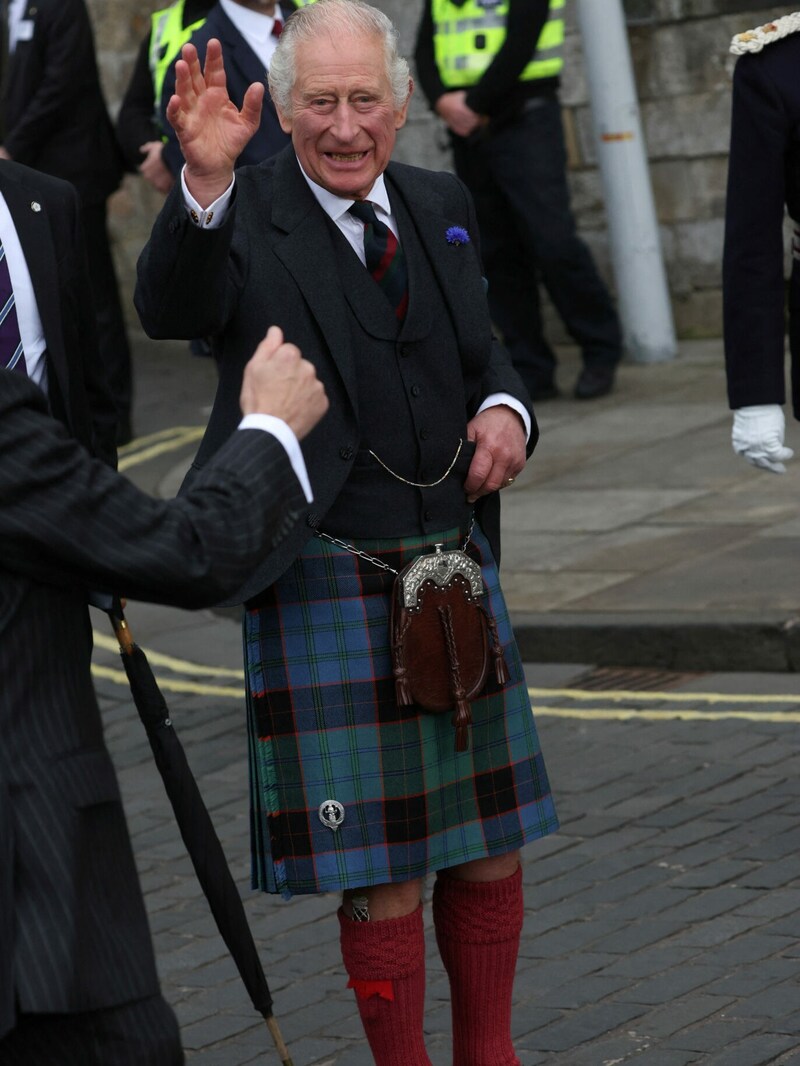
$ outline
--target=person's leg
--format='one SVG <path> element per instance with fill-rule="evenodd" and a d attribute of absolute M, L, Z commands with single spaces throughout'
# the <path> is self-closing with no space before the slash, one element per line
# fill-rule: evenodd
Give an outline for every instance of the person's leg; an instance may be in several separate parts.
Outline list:
<path fill-rule="evenodd" d="M 453 1031 L 453 1066 L 520 1066 L 511 1040 L 511 1009 L 512 991 L 523 920 L 522 876 L 517 851 L 501 856 L 475 861 L 438 873 L 433 896 L 433 914 L 438 946 L 450 981 Z"/>
<path fill-rule="evenodd" d="M 97 338 L 102 362 L 106 369 L 118 416 L 118 444 L 126 443 L 131 439 L 132 379 L 132 360 L 119 293 L 118 282 L 108 235 L 105 203 L 83 206 L 82 216 L 86 242 L 88 264 L 97 322 Z"/>
<path fill-rule="evenodd" d="M 423 1035 L 425 976 L 425 949 L 421 902 L 421 880 L 376 886 L 346 892 L 339 913 L 342 956 L 354 990 L 364 1030 L 377 1066 L 430 1066 Z"/>
<path fill-rule="evenodd" d="M 453 137 L 453 155 L 456 172 L 469 188 L 474 201 L 480 234 L 481 254 L 488 284 L 487 294 L 492 321 L 499 332 L 517 370 L 534 400 L 555 396 L 555 355 L 544 335 L 538 288 L 538 271 L 532 244 L 521 239 L 512 208 L 495 181 L 489 163 L 492 140 L 475 144 Z"/>
<path fill-rule="evenodd" d="M 516 123 L 492 137 L 491 165 L 493 178 L 507 199 L 521 238 L 533 247 L 543 283 L 567 329 L 582 350 L 585 365 L 614 368 L 621 357 L 622 341 L 619 320 L 608 290 L 598 272 L 590 251 L 578 234 L 570 203 L 563 130 L 559 100 L 547 98 L 533 102 Z"/>
<path fill-rule="evenodd" d="M 182 1066 L 184 1060 L 175 1014 L 160 995 L 115 1008 L 74 1014 L 22 1014 L 15 1029 L 0 1041 L 0 1066 L 89 1066 Z"/>

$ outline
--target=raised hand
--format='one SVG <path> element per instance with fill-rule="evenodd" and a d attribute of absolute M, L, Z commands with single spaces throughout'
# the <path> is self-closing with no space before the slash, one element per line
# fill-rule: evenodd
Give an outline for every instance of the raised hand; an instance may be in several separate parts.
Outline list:
<path fill-rule="evenodd" d="M 323 385 L 317 377 L 313 364 L 304 359 L 296 345 L 285 342 L 280 327 L 271 326 L 245 368 L 240 399 L 240 404 L 243 414 L 262 413 L 280 418 L 288 424 L 299 440 L 303 439 L 327 411 L 329 404 Z"/>
<path fill-rule="evenodd" d="M 166 108 L 167 119 L 175 130 L 186 164 L 186 182 L 193 196 L 205 208 L 230 185 L 236 160 L 259 126 L 265 83 L 253 83 L 246 91 L 241 110 L 231 100 L 228 93 L 221 44 L 213 37 L 207 44 L 205 64 L 202 70 L 195 46 L 188 44 L 184 45 L 175 67 L 176 76 L 175 91 Z"/>

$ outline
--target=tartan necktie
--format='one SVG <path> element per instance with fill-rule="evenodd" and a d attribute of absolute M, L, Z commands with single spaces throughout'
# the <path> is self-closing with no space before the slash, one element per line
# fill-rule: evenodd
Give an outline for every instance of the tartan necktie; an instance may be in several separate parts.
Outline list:
<path fill-rule="evenodd" d="M 4 248 L 0 241 L 0 367 L 16 370 L 27 377 L 27 369 L 20 334 L 14 294 Z"/>
<path fill-rule="evenodd" d="M 364 249 L 367 268 L 388 299 L 398 319 L 402 321 L 406 313 L 408 302 L 408 280 L 404 253 L 397 239 L 391 229 L 378 220 L 373 206 L 367 201 L 353 203 L 349 209 L 350 213 L 364 223 Z"/>

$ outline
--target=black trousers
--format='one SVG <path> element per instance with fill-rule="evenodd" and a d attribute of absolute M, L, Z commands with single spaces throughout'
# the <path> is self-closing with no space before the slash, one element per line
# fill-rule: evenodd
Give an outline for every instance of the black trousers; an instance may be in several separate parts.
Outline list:
<path fill-rule="evenodd" d="M 538 387 L 552 385 L 556 358 L 543 333 L 538 287 L 541 280 L 573 340 L 580 346 L 585 365 L 615 366 L 622 354 L 621 328 L 608 289 L 599 275 L 588 247 L 578 235 L 570 204 L 565 145 L 559 100 L 553 95 L 529 99 L 527 109 L 508 124 L 467 139 L 452 137 L 455 169 L 474 197 L 480 233 L 482 256 L 487 275 L 489 310 L 517 369 L 535 399 Z"/>
<path fill-rule="evenodd" d="M 16 1028 L 0 1040 L 0 1066 L 181 1066 L 184 1062 L 177 1021 L 171 1009 L 160 995 L 115 1008 L 85 1013 L 50 1015 L 29 1014 L 20 1016 Z"/>
<path fill-rule="evenodd" d="M 132 362 L 107 226 L 106 203 L 82 205 L 82 217 L 85 234 L 89 271 L 95 305 L 99 350 L 107 374 L 119 421 L 124 426 L 129 425 L 132 399 Z"/>

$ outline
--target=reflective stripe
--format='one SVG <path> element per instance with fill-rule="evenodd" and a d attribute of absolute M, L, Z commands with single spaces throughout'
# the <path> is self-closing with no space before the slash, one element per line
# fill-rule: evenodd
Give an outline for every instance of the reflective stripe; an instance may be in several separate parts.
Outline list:
<path fill-rule="evenodd" d="M 434 52 L 441 79 L 446 87 L 462 87 L 477 83 L 505 42 L 509 0 L 501 0 L 500 4 L 487 9 L 482 7 L 479 0 L 468 0 L 463 7 L 456 7 L 452 0 L 431 0 L 434 26 Z M 557 76 L 563 68 L 565 30 L 564 17 L 565 0 L 550 0 L 548 18 L 536 43 L 531 60 L 520 75 L 521 82 Z"/>
<path fill-rule="evenodd" d="M 207 19 L 203 17 L 186 27 L 183 26 L 184 0 L 177 0 L 173 4 L 152 14 L 149 59 L 149 63 L 154 91 L 154 115 L 156 122 L 160 125 L 160 110 L 163 87 L 167 72 L 173 61 L 177 58 L 181 48 L 190 38 L 193 32 L 201 27 Z"/>

